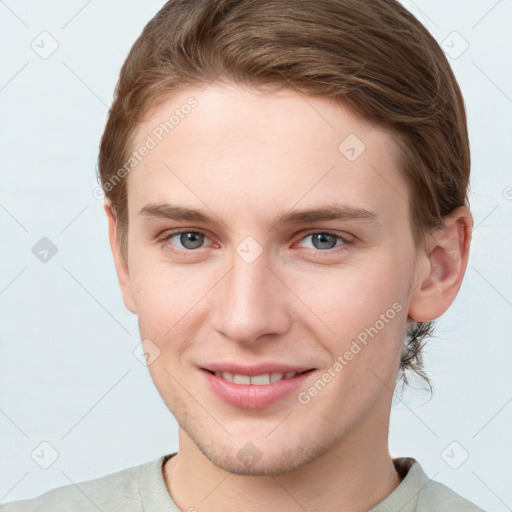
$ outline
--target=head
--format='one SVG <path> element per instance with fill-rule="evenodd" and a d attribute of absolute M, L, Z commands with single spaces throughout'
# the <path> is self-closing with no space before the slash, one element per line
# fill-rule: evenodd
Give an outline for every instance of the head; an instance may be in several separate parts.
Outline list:
<path fill-rule="evenodd" d="M 371 430 L 387 415 L 396 378 L 410 369 L 421 373 L 421 347 L 435 320 L 447 310 L 458 292 L 467 262 L 471 228 L 467 199 L 470 160 L 464 105 L 458 85 L 442 50 L 424 27 L 396 1 L 320 0 L 315 2 L 266 0 L 169 1 L 147 25 L 124 63 L 101 145 L 99 165 L 116 267 L 126 306 L 138 316 L 141 334 L 158 356 L 148 365 L 154 382 L 181 426 L 213 462 L 232 471 L 272 473 L 299 467 L 360 427 Z M 286 361 L 312 371 L 295 399 L 254 410 L 214 401 L 203 381 L 209 366 L 234 361 L 242 365 Z M 265 469 L 247 468 L 235 455 L 248 441 L 259 448 L 268 461 Z M 267 437 L 283 408 L 309 413 Z"/>

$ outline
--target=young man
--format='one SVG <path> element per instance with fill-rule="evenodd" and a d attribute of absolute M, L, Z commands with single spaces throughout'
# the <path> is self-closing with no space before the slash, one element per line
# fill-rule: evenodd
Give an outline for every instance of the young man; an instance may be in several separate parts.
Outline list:
<path fill-rule="evenodd" d="M 387 440 L 391 402 L 398 375 L 411 369 L 421 373 L 421 347 L 432 321 L 447 311 L 458 293 L 467 265 L 473 221 L 466 200 L 469 172 L 469 150 L 463 101 L 455 79 L 439 46 L 415 18 L 393 0 L 170 0 L 146 27 L 125 62 L 102 142 L 99 161 L 111 245 L 125 305 L 137 318 L 152 380 L 180 425 L 178 453 L 76 486 L 61 487 L 33 500 L 4 505 L 3 512 L 38 510 L 209 511 L 260 510 L 299 511 L 478 511 L 477 507 L 442 485 L 430 480 L 414 458 L 390 458 Z"/>

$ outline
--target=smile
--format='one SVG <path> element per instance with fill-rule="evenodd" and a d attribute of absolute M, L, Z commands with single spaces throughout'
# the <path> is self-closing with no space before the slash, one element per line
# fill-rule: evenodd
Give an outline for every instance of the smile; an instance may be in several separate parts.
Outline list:
<path fill-rule="evenodd" d="M 214 373 L 214 375 L 234 384 L 247 385 L 266 385 L 272 383 L 278 382 L 284 379 L 289 379 L 294 377 L 300 373 L 292 371 L 286 373 L 280 372 L 265 373 L 253 376 L 229 372 L 222 372 L 218 371 Z"/>
<path fill-rule="evenodd" d="M 200 368 L 201 374 L 205 380 L 206 386 L 215 397 L 228 405 L 244 409 L 262 409 L 284 401 L 300 391 L 315 372 L 314 368 L 305 370 L 301 368 L 296 371 L 264 371 L 254 369 L 245 373 L 240 373 L 236 371 L 229 371 L 218 369 L 211 369 Z"/>

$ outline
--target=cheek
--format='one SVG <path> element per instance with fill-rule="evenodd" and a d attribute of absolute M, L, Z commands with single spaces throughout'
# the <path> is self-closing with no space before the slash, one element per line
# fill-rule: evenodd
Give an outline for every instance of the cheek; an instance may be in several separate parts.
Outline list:
<path fill-rule="evenodd" d="M 397 274 L 397 263 L 393 257 L 379 259 L 374 258 L 361 264 L 340 269 L 335 273 L 316 274 L 314 278 L 296 279 L 294 284 L 298 294 L 310 310 L 299 320 L 307 323 L 317 333 L 317 337 L 331 356 L 333 361 L 342 361 L 344 378 L 336 380 L 340 382 L 351 375 L 349 381 L 357 387 L 364 380 L 377 378 L 372 372 L 387 381 L 395 370 L 398 364 L 406 330 L 407 310 L 407 271 L 404 267 L 404 274 Z"/>
<path fill-rule="evenodd" d="M 147 258 L 141 257 L 139 261 L 134 261 L 134 270 L 131 274 L 131 283 L 134 300 L 137 308 L 139 328 L 142 339 L 148 338 L 154 342 L 163 354 L 171 353 L 178 354 L 183 352 L 188 345 L 194 330 L 190 327 L 197 324 L 198 316 L 202 311 L 201 302 L 206 292 L 211 286 L 208 281 L 208 276 L 187 266 L 173 267 L 160 261 L 152 261 L 149 254 Z"/>
<path fill-rule="evenodd" d="M 355 265 L 349 265 L 335 270 L 326 268 L 325 271 L 308 274 L 304 273 L 294 276 L 290 286 L 309 308 L 314 313 L 327 324 L 339 339 L 354 336 L 363 329 L 372 325 L 397 302 L 404 308 L 408 282 L 405 278 L 406 272 L 401 276 L 396 273 L 397 263 L 389 259 L 381 259 L 380 263 L 376 258 L 367 258 L 368 261 L 362 261 Z M 395 318 L 395 314 L 400 307 L 396 306 L 388 316 Z"/>
<path fill-rule="evenodd" d="M 165 261 L 165 257 L 160 255 L 159 251 L 141 251 L 140 254 L 134 256 L 131 266 L 130 278 L 135 302 L 146 315 L 155 316 L 163 313 L 162 320 L 170 314 L 169 322 L 182 311 L 189 309 L 195 301 L 205 293 L 199 293 L 205 286 L 204 275 L 192 268 L 194 265 L 173 265 Z"/>

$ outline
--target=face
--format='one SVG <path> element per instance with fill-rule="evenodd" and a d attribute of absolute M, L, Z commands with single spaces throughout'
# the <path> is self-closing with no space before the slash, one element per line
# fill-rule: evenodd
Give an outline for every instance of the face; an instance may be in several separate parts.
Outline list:
<path fill-rule="evenodd" d="M 398 172 L 398 150 L 391 134 L 326 98 L 306 97 L 288 89 L 266 94 L 217 82 L 203 89 L 192 87 L 175 94 L 138 127 L 133 147 L 153 146 L 127 177 L 129 221 L 127 267 L 117 263 L 126 306 L 138 316 L 141 336 L 150 355 L 149 371 L 163 399 L 183 429 L 212 463 L 228 471 L 241 474 L 276 474 L 296 469 L 365 432 L 385 431 L 408 315 L 410 296 L 419 276 L 411 230 L 408 187 Z"/>

